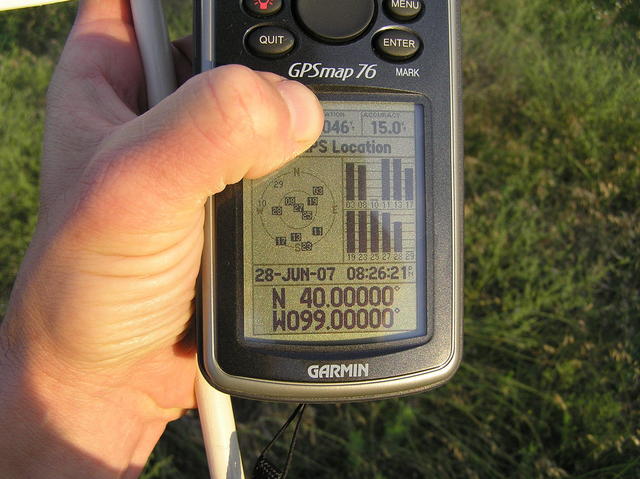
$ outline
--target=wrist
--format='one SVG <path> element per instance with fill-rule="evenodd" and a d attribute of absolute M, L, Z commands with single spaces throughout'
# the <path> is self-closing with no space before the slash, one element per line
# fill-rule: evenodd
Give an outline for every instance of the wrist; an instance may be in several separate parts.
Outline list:
<path fill-rule="evenodd" d="M 0 329 L 0 375 L 3 379 L 0 394 L 0 468 L 0 477 L 60 477 L 125 478 L 138 476 L 169 418 L 157 413 L 144 395 L 134 390 L 127 390 L 78 371 L 59 372 L 59 366 L 55 375 L 42 366 L 43 359 L 16 347 L 15 341 L 9 342 L 4 325 Z"/>

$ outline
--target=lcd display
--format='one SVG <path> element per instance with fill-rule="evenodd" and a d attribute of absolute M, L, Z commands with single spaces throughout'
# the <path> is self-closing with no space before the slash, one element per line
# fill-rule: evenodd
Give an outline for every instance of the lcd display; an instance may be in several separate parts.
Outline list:
<path fill-rule="evenodd" d="M 273 342 L 354 343 L 400 339 L 426 334 L 425 261 L 424 113 L 423 105 L 407 102 L 324 101 L 325 119 L 322 136 L 308 151 L 283 168 L 259 180 L 245 181 L 243 186 L 244 270 L 244 339 Z"/>

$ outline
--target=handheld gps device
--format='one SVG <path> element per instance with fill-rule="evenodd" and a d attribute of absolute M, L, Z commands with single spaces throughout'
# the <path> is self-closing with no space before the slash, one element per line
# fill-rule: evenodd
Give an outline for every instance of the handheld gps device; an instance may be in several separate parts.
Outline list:
<path fill-rule="evenodd" d="M 232 185 L 207 202 L 199 310 L 199 361 L 203 375 L 214 387 L 236 396 L 275 401 L 330 402 L 366 400 L 408 394 L 446 383 L 456 370 L 462 354 L 462 166 L 459 13 L 458 0 L 195 0 L 196 62 L 201 72 L 219 65 L 236 63 L 301 81 L 313 89 L 323 104 L 325 116 L 322 136 L 304 154 L 269 176 Z"/>

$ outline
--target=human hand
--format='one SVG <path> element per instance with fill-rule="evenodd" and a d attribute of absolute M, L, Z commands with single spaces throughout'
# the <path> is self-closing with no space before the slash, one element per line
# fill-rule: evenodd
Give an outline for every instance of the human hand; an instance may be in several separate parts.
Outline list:
<path fill-rule="evenodd" d="M 222 67 L 190 79 L 173 95 L 140 117 L 139 105 L 144 103 L 144 81 L 127 0 L 84 0 L 48 92 L 47 118 L 41 174 L 41 206 L 38 225 L 14 288 L 8 312 L 0 331 L 0 369 L 4 378 L 0 398 L 0 420 L 5 426 L 0 435 L 0 475 L 7 477 L 136 477 L 168 421 L 179 417 L 183 410 L 194 407 L 195 352 L 192 339 L 188 334 L 203 241 L 203 206 L 208 196 L 241 179 L 263 176 L 306 149 L 320 133 L 322 113 L 318 102 L 307 88 L 272 74 L 254 72 L 239 66 Z"/>

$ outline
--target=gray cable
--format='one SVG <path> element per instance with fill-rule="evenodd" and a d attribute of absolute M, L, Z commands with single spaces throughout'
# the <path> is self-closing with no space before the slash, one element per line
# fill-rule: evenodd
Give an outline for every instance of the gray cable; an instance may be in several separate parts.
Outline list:
<path fill-rule="evenodd" d="M 209 385 L 199 371 L 196 383 L 196 392 L 200 418 L 210 474 L 213 479 L 243 479 L 244 475 L 230 396 L 218 391 Z M 135 30 L 145 74 L 149 109 L 172 93 L 177 87 L 172 53 L 166 24 L 160 0 L 131 0 L 131 5 Z"/>
<path fill-rule="evenodd" d="M 173 92 L 177 87 L 170 41 L 162 6 L 160 0 L 132 0 L 131 5 L 135 29 L 144 69 L 147 90 L 148 106 L 151 108 Z"/>

